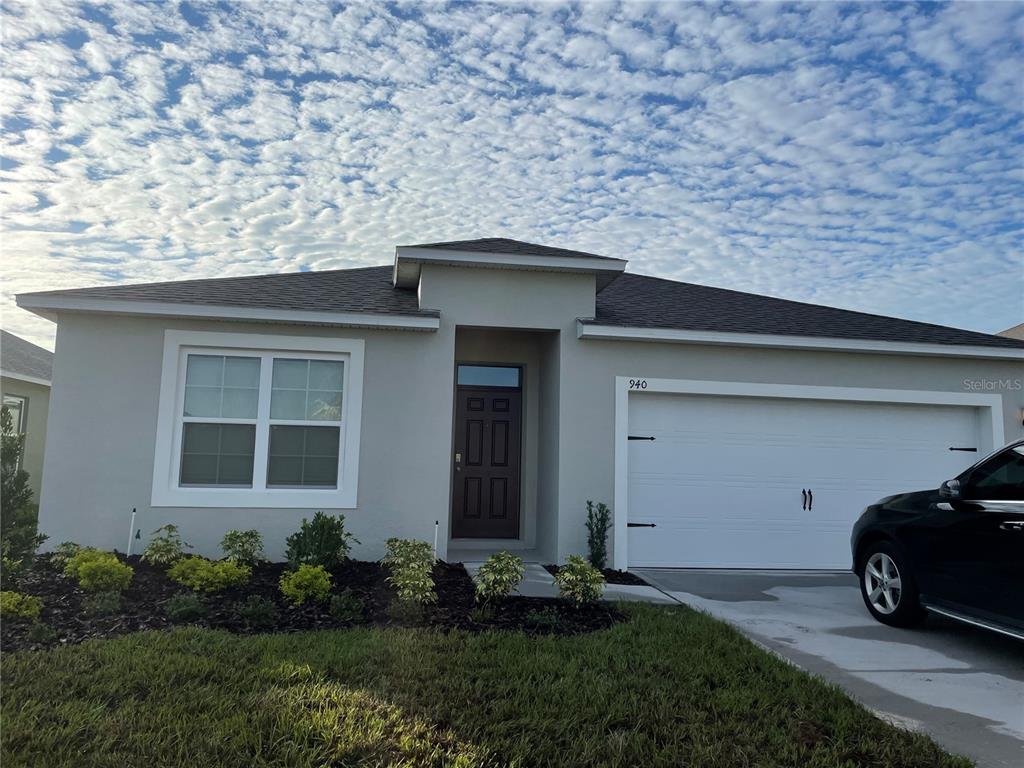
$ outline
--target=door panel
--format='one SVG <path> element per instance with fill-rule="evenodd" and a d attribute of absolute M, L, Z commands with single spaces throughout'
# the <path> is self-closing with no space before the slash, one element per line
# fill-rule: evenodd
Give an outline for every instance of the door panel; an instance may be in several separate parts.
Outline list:
<path fill-rule="evenodd" d="M 502 388 L 460 387 L 456 391 L 455 457 L 453 475 L 452 536 L 456 538 L 517 538 L 519 532 L 521 434 L 522 430 L 521 391 Z"/>
<path fill-rule="evenodd" d="M 632 566 L 849 569 L 849 536 L 854 521 L 866 505 L 895 492 L 934 487 L 963 469 L 964 454 L 948 448 L 977 446 L 977 418 L 974 409 L 964 408 L 761 398 L 642 394 L 631 395 L 629 435 L 656 439 L 629 441 L 629 561 Z"/>

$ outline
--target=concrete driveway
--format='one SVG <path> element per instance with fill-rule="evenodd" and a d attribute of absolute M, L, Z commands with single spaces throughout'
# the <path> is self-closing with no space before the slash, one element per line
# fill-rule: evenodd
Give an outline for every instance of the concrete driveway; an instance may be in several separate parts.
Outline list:
<path fill-rule="evenodd" d="M 949 750 L 974 759 L 981 766 L 1024 767 L 1024 643 L 931 616 L 922 627 L 906 631 L 875 623 L 863 606 L 855 577 L 847 573 L 828 574 L 642 569 L 635 572 L 676 599 L 732 623 L 756 641 L 808 671 L 837 684 L 870 709 L 898 726 L 925 732 Z"/>

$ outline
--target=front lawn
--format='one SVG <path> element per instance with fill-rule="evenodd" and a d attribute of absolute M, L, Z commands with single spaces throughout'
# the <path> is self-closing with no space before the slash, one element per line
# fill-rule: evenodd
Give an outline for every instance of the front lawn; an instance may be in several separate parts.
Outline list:
<path fill-rule="evenodd" d="M 3 686 L 0 762 L 5 766 L 225 766 L 476 765 L 645 766 L 969 766 L 968 761 L 946 755 L 927 738 L 893 729 L 828 685 L 763 652 L 726 625 L 684 608 L 630 606 L 628 620 L 596 633 L 566 637 L 516 633 L 381 627 L 251 636 L 195 628 L 138 634 L 52 650 L 5 654 L 0 664 Z"/>

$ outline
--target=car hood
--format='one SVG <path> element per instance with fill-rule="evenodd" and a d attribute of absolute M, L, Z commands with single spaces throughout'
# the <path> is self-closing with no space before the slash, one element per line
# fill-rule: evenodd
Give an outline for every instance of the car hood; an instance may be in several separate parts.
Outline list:
<path fill-rule="evenodd" d="M 938 489 L 929 489 L 902 493 L 889 496 L 879 500 L 875 505 L 898 509 L 904 508 L 913 509 L 921 509 L 922 505 L 926 505 L 938 497 Z"/>

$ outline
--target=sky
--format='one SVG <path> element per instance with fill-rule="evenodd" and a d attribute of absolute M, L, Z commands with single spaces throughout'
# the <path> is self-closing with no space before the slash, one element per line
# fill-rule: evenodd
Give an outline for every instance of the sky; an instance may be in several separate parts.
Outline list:
<path fill-rule="evenodd" d="M 14 306 L 14 294 L 34 290 L 389 264 L 397 244 L 499 236 L 629 258 L 629 271 L 991 332 L 1024 322 L 1024 78 L 1024 3 L 906 4 L 521 4 L 115 3 L 5 2 L 0 16 L 0 206 L 0 319 L 4 328 L 51 349 L 55 326 Z"/>

